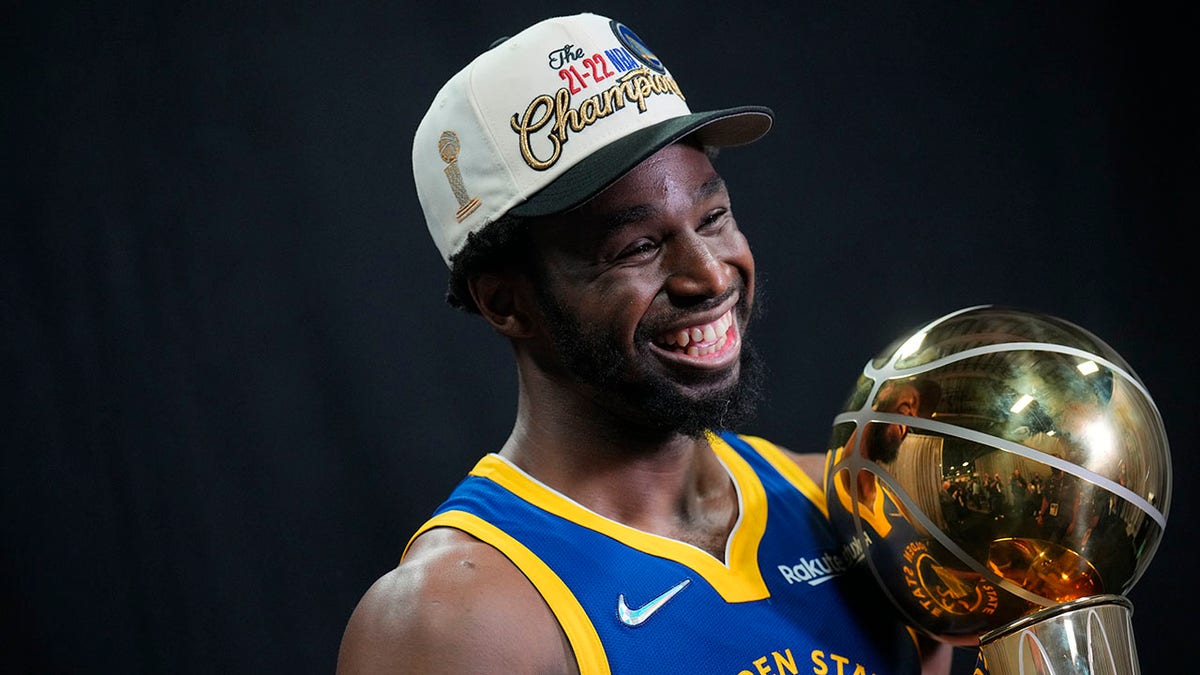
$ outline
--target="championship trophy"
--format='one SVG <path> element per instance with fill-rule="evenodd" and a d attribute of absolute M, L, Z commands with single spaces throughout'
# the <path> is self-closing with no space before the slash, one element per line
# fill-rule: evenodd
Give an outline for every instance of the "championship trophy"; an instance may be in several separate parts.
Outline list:
<path fill-rule="evenodd" d="M 1171 470 L 1168 443 L 1161 417 L 1148 391 L 1132 369 L 1111 347 L 1083 328 L 1058 318 L 1010 308 L 981 306 L 950 313 L 899 339 L 866 366 L 842 413 L 835 417 L 825 482 L 829 514 L 850 555 L 864 563 L 909 624 L 942 641 L 961 646 L 979 645 L 991 675 L 1139 674 L 1127 593 L 1144 572 L 1161 540 L 1170 506 Z"/>

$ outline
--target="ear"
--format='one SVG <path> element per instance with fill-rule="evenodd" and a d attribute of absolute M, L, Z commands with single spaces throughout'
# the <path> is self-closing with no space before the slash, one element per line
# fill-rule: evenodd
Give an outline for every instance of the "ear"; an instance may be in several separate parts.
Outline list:
<path fill-rule="evenodd" d="M 498 332 L 510 338 L 521 338 L 531 336 L 533 323 L 528 308 L 531 297 L 528 280 L 524 275 L 512 273 L 486 273 L 468 279 L 468 286 L 473 299 L 485 320 Z"/>

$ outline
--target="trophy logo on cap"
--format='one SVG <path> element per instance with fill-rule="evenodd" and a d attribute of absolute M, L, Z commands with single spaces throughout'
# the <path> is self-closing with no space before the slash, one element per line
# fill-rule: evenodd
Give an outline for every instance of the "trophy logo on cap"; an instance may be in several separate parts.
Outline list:
<path fill-rule="evenodd" d="M 439 153 L 442 159 L 447 165 L 444 172 L 459 205 L 456 215 L 457 222 L 461 222 L 472 213 L 481 205 L 481 201 L 477 198 L 470 196 L 457 163 L 457 157 L 460 150 L 460 144 L 458 136 L 452 131 L 447 130 L 443 132 L 439 138 L 438 147 Z"/>

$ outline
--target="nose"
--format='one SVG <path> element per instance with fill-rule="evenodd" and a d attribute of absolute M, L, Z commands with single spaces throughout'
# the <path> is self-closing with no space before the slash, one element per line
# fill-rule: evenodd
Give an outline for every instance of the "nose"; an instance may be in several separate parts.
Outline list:
<path fill-rule="evenodd" d="M 723 261 L 704 239 L 695 235 L 672 242 L 666 290 L 676 300 L 698 300 L 724 295 L 732 282 L 735 272 L 732 266 Z"/>

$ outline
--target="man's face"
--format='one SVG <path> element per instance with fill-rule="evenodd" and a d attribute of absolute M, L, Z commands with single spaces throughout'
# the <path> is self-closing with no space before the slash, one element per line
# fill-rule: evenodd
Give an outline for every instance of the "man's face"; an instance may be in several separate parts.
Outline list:
<path fill-rule="evenodd" d="M 679 143 L 660 151 L 612 186 L 576 210 L 533 226 L 532 238 L 542 258 L 538 300 L 554 352 L 542 365 L 584 385 L 591 399 L 617 417 L 653 433 L 677 431 L 696 436 L 705 429 L 733 427 L 752 412 L 762 372 L 754 353 L 744 344 L 744 331 L 751 311 L 754 288 L 754 262 L 747 243 L 732 215 L 729 194 L 703 151 Z"/>
<path fill-rule="evenodd" d="M 908 425 L 877 423 L 868 424 L 865 431 L 864 448 L 867 457 L 875 461 L 885 463 L 894 461 L 898 455 L 898 450 L 908 430 Z M 879 411 L 911 416 L 917 416 L 920 406 L 920 398 L 918 390 L 912 384 L 888 382 L 881 387 L 875 409 Z"/>

